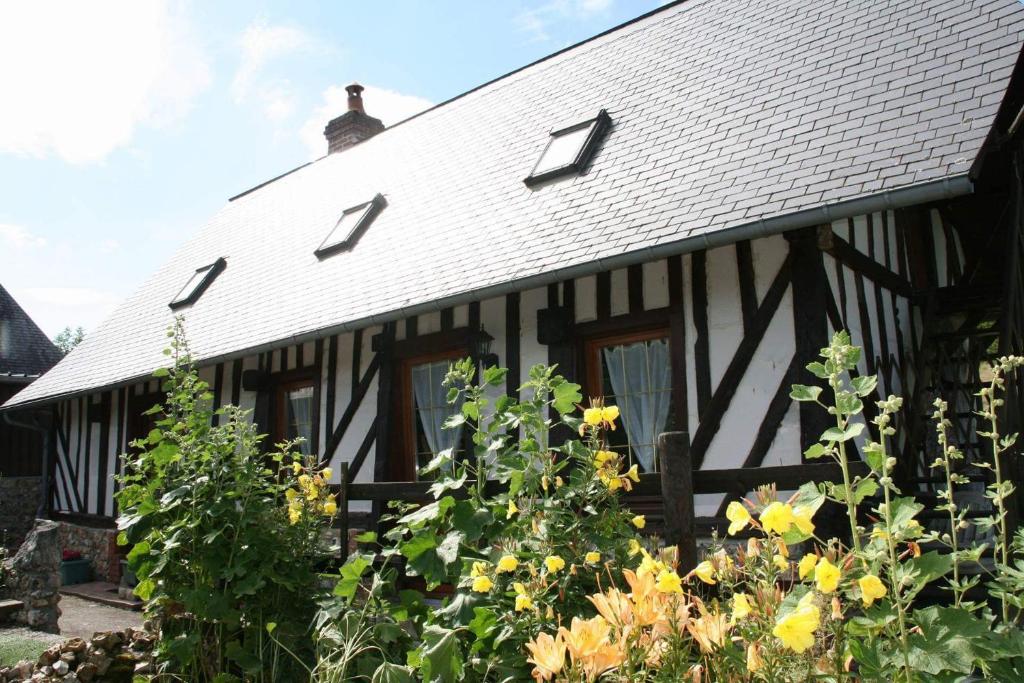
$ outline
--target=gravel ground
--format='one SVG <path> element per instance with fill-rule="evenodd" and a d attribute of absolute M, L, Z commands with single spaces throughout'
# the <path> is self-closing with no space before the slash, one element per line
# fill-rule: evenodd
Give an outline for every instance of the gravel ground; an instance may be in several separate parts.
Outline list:
<path fill-rule="evenodd" d="M 59 622 L 62 636 L 66 638 L 74 637 L 91 638 L 94 632 L 122 630 L 127 627 L 140 628 L 143 620 L 142 613 L 113 607 L 62 594 L 59 606 L 62 612 Z"/>

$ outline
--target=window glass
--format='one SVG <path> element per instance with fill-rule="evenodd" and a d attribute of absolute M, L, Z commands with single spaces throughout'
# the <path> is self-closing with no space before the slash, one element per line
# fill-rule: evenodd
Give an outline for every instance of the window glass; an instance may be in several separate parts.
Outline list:
<path fill-rule="evenodd" d="M 313 386 L 304 386 L 284 391 L 285 413 L 284 438 L 289 440 L 301 437 L 305 440 L 299 447 L 303 455 L 311 455 L 313 431 L 314 390 Z"/>
<path fill-rule="evenodd" d="M 348 211 L 342 214 L 334 228 L 321 245 L 320 250 L 326 250 L 343 243 L 347 241 L 355 229 L 366 214 L 370 206 L 368 203 L 365 207 Z"/>
<path fill-rule="evenodd" d="M 583 146 L 594 124 L 588 124 L 576 129 L 554 135 L 551 139 L 532 175 L 539 175 L 568 165 L 574 162 Z"/>
<path fill-rule="evenodd" d="M 450 448 L 458 452 L 462 431 L 461 427 L 446 430 L 443 426 L 448 417 L 461 411 L 461 402 L 452 405 L 447 402 L 448 388 L 444 386 L 443 382 L 452 360 L 446 359 L 415 365 L 411 368 L 413 415 L 408 417 L 413 420 L 414 438 L 414 455 L 417 471 L 428 463 L 437 453 Z"/>
<path fill-rule="evenodd" d="M 658 435 L 673 428 L 673 409 L 671 383 L 671 362 L 667 337 L 601 346 L 598 354 L 601 365 L 601 390 L 608 405 L 617 405 L 621 413 L 617 430 L 607 432 L 610 448 L 627 456 L 630 464 L 636 463 L 640 471 L 649 472 L 656 471 L 656 444 Z"/>

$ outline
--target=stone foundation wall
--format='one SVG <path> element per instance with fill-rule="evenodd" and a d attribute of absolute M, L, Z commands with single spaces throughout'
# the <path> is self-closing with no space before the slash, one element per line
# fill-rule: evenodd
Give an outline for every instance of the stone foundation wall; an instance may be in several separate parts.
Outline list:
<path fill-rule="evenodd" d="M 40 500 L 41 477 L 0 477 L 0 545 L 4 545 L 14 552 L 32 528 Z"/>
<path fill-rule="evenodd" d="M 62 550 L 77 551 L 92 564 L 94 580 L 119 583 L 121 575 L 120 561 L 121 557 L 116 541 L 117 531 L 112 529 L 93 528 L 59 521 L 60 546 Z"/>
<path fill-rule="evenodd" d="M 58 619 L 60 615 L 59 602 L 59 568 L 61 557 L 58 524 L 48 520 L 36 520 L 35 524 L 20 547 L 15 556 L 4 563 L 6 586 L 4 591 L 5 595 L 25 603 L 25 607 L 14 619 L 36 630 L 59 633 Z"/>

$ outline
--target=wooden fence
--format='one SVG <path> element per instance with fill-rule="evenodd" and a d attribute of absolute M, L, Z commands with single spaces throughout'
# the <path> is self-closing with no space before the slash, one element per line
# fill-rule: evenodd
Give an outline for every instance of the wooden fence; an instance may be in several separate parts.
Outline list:
<path fill-rule="evenodd" d="M 694 469 L 689 447 L 689 435 L 685 432 L 668 432 L 659 435 L 657 446 L 660 472 L 640 475 L 640 480 L 629 493 L 622 493 L 625 501 L 659 498 L 664 519 L 663 536 L 666 544 L 677 545 L 681 570 L 687 571 L 697 564 L 698 525 L 705 530 L 719 526 L 722 520 L 715 518 L 696 518 L 693 496 L 700 494 L 722 494 L 742 496 L 762 485 L 774 484 L 781 490 L 795 489 L 807 482 L 841 481 L 841 469 L 833 463 L 730 469 Z M 341 530 L 342 562 L 346 558 L 348 533 L 350 526 L 348 506 L 352 501 L 368 501 L 382 505 L 390 501 L 427 502 L 434 498 L 429 491 L 431 483 L 418 481 L 357 483 L 348 482 L 348 463 L 342 463 L 340 470 L 341 483 L 332 487 L 337 496 L 339 512 L 334 527 Z M 489 480 L 487 487 L 488 494 L 496 494 L 505 490 L 507 484 Z M 462 489 L 445 493 L 457 498 L 473 487 L 474 482 L 467 481 Z M 851 462 L 851 475 L 867 473 L 866 465 Z"/>

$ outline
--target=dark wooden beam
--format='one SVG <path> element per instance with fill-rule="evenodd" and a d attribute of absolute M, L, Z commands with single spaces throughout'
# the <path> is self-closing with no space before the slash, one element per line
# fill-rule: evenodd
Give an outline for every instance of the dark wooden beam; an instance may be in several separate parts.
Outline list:
<path fill-rule="evenodd" d="M 866 277 L 876 284 L 891 290 L 902 296 L 909 298 L 913 296 L 913 288 L 907 280 L 858 250 L 850 243 L 835 234 L 830 224 L 818 227 L 818 247 L 862 277 Z M 854 235 L 855 225 L 851 218 L 849 221 L 851 240 L 855 239 Z"/>
<path fill-rule="evenodd" d="M 233 361 L 232 368 L 232 377 L 231 404 L 237 407 L 240 403 L 240 396 L 242 383 L 243 363 L 243 359 L 240 358 Z"/>
<path fill-rule="evenodd" d="M 392 456 L 390 434 L 392 408 L 392 396 L 395 379 L 395 358 L 394 353 L 395 323 L 386 323 L 381 334 L 381 349 L 378 354 L 380 369 L 378 381 L 375 448 L 374 481 L 384 480 L 387 476 L 389 461 Z M 374 517 L 379 518 L 380 509 L 374 509 Z"/>
<path fill-rule="evenodd" d="M 635 264 L 627 267 L 627 281 L 628 309 L 630 313 L 637 313 L 644 310 L 643 268 L 642 264 Z"/>
<path fill-rule="evenodd" d="M 744 328 L 745 333 L 750 330 L 758 305 L 758 299 L 752 253 L 750 240 L 741 240 L 735 244 L 740 297 Z"/>
<path fill-rule="evenodd" d="M 212 408 L 215 414 L 212 417 L 212 425 L 217 426 L 220 422 L 220 417 L 216 412 L 221 407 L 224 379 L 224 363 L 219 363 L 215 366 L 214 375 Z"/>
<path fill-rule="evenodd" d="M 859 341 L 863 348 L 865 364 L 868 373 L 875 374 L 875 353 L 873 327 L 871 321 L 863 273 L 853 268 L 854 274 L 854 280 L 861 335 L 861 340 L 852 340 L 855 344 Z M 850 233 L 850 247 L 855 253 L 859 253 L 856 249 L 856 234 L 854 221 L 851 217 L 848 221 Z"/>
<path fill-rule="evenodd" d="M 608 319 L 611 315 L 611 274 L 608 270 L 597 274 L 596 279 L 596 311 L 598 319 Z"/>
<path fill-rule="evenodd" d="M 520 318 L 520 295 L 518 291 L 505 295 L 505 332 L 506 336 L 504 364 L 508 371 L 506 377 L 506 394 L 518 399 L 518 390 L 521 380 L 520 375 L 521 371 L 520 346 L 521 325 Z"/>
<path fill-rule="evenodd" d="M 405 339 L 410 340 L 418 336 L 418 316 L 411 316 L 405 320 Z"/>
<path fill-rule="evenodd" d="M 360 328 L 353 333 L 353 341 L 352 362 L 350 378 L 351 378 L 351 390 L 350 395 L 355 397 L 359 383 L 359 379 L 362 375 L 361 366 L 361 355 L 364 330 Z"/>
<path fill-rule="evenodd" d="M 697 548 L 695 523 L 693 478 L 694 468 L 690 455 L 688 434 L 684 432 L 670 432 L 659 434 L 657 444 L 661 491 L 664 509 L 665 540 L 668 545 L 676 545 L 680 572 L 685 574 L 697 565 Z"/>
<path fill-rule="evenodd" d="M 705 411 L 701 414 L 699 424 L 691 445 L 691 452 L 695 468 L 699 468 L 703 464 L 704 458 L 714 436 L 720 428 L 721 422 L 744 375 L 775 314 L 792 278 L 792 252 L 786 258 L 775 277 L 763 301 L 759 307 L 751 328 L 744 336 L 723 375 Z"/>
<path fill-rule="evenodd" d="M 110 421 L 112 410 L 112 393 L 108 391 L 101 394 L 100 410 L 101 418 L 100 426 L 97 480 L 97 493 L 96 508 L 98 513 L 105 514 L 107 497 L 108 482 L 110 467 Z"/>
<path fill-rule="evenodd" d="M 712 391 L 710 361 L 710 354 L 706 265 L 706 250 L 701 250 L 691 254 L 691 279 L 692 313 L 696 334 L 694 349 L 695 378 L 697 398 L 698 417 L 702 420 L 711 400 Z"/>
<path fill-rule="evenodd" d="M 440 312 L 440 320 L 441 330 L 451 330 L 454 326 L 454 309 L 451 307 L 445 307 Z"/>
<path fill-rule="evenodd" d="M 323 420 L 329 431 L 334 423 L 334 418 L 337 396 L 337 375 L 338 353 L 338 335 L 333 335 L 328 339 L 327 350 L 325 401 Z"/>

